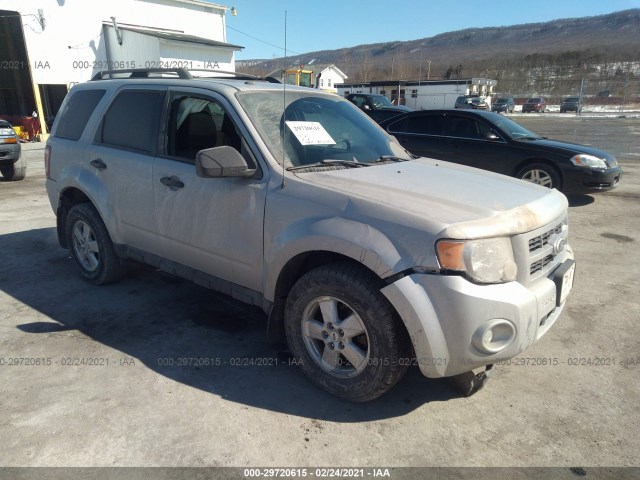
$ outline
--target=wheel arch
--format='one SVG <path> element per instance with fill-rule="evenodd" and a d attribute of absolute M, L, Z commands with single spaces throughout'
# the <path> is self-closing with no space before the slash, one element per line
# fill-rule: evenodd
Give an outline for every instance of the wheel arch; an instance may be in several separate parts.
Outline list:
<path fill-rule="evenodd" d="M 95 202 L 81 189 L 75 186 L 69 186 L 61 191 L 58 198 L 58 204 L 56 210 L 56 225 L 59 242 L 62 247 L 66 249 L 69 247 L 68 240 L 66 237 L 66 221 L 68 213 L 75 205 L 82 203 L 90 203 L 96 210 L 100 216 L 103 222 L 107 225 Z"/>
<path fill-rule="evenodd" d="M 268 320 L 268 336 L 270 341 L 275 343 L 286 341 L 284 322 L 284 312 L 286 300 L 289 292 L 298 279 L 308 272 L 323 265 L 342 262 L 358 266 L 371 274 L 372 278 L 378 279 L 380 291 L 387 285 L 384 279 L 368 266 L 352 257 L 334 251 L 324 250 L 315 250 L 300 253 L 289 260 L 280 271 L 274 290 L 274 299 Z M 405 324 L 395 306 L 389 301 L 390 307 L 394 313 L 398 324 L 403 330 L 402 334 L 409 336 L 409 332 Z"/>

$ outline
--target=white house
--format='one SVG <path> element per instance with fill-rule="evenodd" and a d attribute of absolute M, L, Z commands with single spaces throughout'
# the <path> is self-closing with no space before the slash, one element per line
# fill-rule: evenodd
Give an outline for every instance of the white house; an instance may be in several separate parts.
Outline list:
<path fill-rule="evenodd" d="M 329 65 L 311 65 L 307 68 L 312 68 L 316 76 L 316 85 L 318 89 L 335 93 L 338 93 L 337 84 L 343 84 L 348 78 L 339 68 L 332 64 Z"/>
<path fill-rule="evenodd" d="M 7 67 L 0 70 L 0 116 L 10 117 L 29 116 L 37 110 L 40 118 L 49 118 L 55 115 L 70 85 L 88 80 L 99 71 L 138 68 L 165 68 L 212 69 L 235 71 L 234 53 L 243 47 L 227 43 L 225 16 L 228 7 L 199 0 L 3 0 L 0 9 L 0 58 Z"/>

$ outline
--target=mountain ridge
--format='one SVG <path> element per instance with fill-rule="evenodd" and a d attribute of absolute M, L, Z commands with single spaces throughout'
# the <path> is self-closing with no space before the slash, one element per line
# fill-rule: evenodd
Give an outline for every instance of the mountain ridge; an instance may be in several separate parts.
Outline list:
<path fill-rule="evenodd" d="M 331 50 L 321 50 L 284 58 L 237 61 L 238 66 L 244 70 L 264 75 L 276 69 L 298 63 L 334 64 L 348 75 L 350 82 L 395 79 L 415 80 L 421 75 L 422 80 L 444 78 L 449 67 L 453 66 L 455 73 L 460 65 L 460 77 L 484 76 L 491 78 L 504 77 L 510 69 L 535 68 L 548 66 L 571 67 L 583 65 L 608 64 L 640 61 L 640 8 L 625 10 L 597 16 L 566 18 L 545 22 L 539 22 L 508 26 L 469 28 L 408 41 L 394 41 L 360 45 Z"/>

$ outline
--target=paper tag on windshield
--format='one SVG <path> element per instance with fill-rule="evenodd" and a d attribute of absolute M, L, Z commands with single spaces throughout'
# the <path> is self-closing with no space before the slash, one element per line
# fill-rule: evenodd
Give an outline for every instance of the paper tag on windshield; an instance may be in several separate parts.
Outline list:
<path fill-rule="evenodd" d="M 319 122 L 291 121 L 286 121 L 286 124 L 290 130 L 302 145 L 333 145 L 336 143 L 329 134 Z"/>

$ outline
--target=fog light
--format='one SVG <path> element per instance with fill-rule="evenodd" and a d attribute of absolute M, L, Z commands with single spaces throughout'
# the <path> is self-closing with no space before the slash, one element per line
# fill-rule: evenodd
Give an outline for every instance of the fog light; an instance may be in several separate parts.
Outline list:
<path fill-rule="evenodd" d="M 498 353 L 506 348 L 512 343 L 515 338 L 516 334 L 515 328 L 513 324 L 507 320 L 503 319 L 494 319 L 480 326 L 475 332 L 472 339 L 472 343 L 477 350 L 483 353 L 492 354 Z"/>

